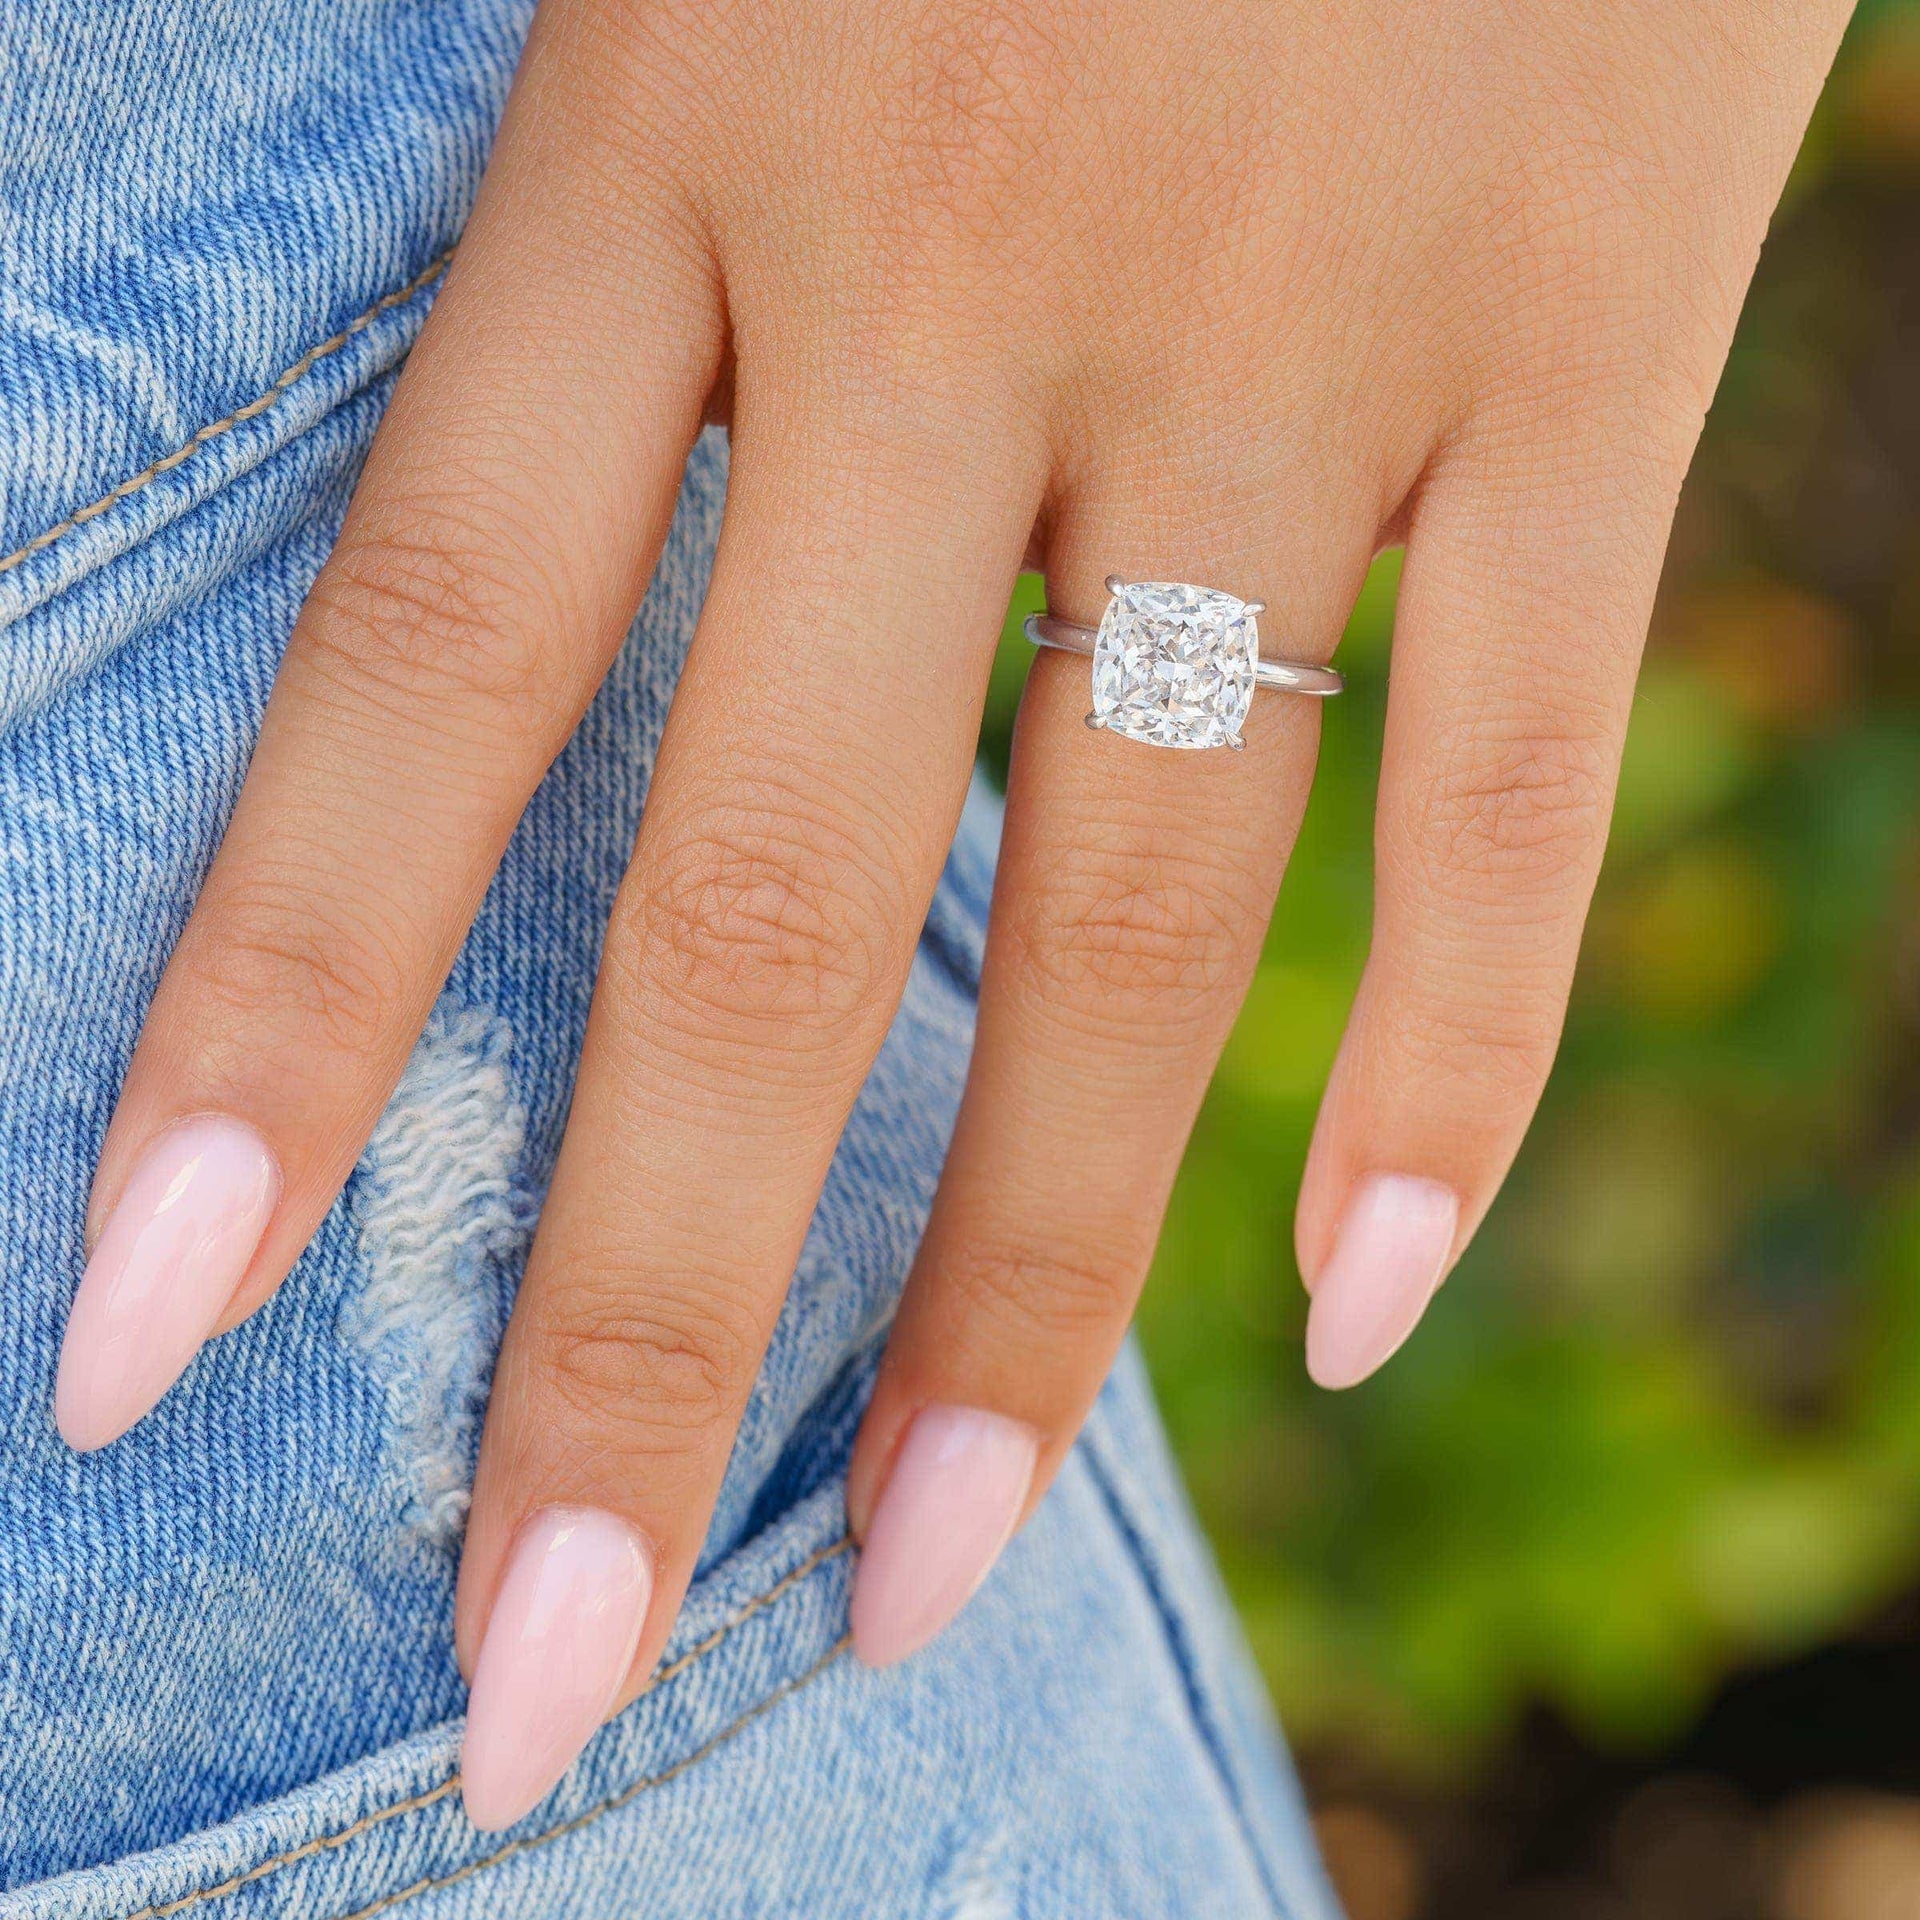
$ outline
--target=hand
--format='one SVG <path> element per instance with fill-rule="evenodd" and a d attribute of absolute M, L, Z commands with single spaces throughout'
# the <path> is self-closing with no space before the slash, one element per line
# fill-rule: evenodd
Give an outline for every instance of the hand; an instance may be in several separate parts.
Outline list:
<path fill-rule="evenodd" d="M 890 1020 L 963 798 L 993 642 L 1023 553 L 1043 558 L 1055 611 L 1097 619 L 1105 574 L 1198 581 L 1266 599 L 1269 649 L 1325 659 L 1377 548 L 1407 542 L 1381 794 L 1374 949 L 1325 1103 L 1297 1217 L 1311 1371 L 1327 1386 L 1359 1380 L 1402 1340 L 1491 1203 L 1555 1051 L 1670 515 L 1761 238 L 1846 15 L 1840 0 L 1330 0 L 1308 9 L 1259 0 L 546 0 L 472 221 L 291 644 L 232 827 L 152 1007 L 100 1164 L 92 1209 L 104 1230 L 73 1310 L 56 1394 L 74 1445 L 106 1444 L 156 1402 L 200 1343 L 263 1303 L 330 1208 L 395 1083 L 513 825 L 618 648 L 648 580 L 702 414 L 730 395 L 734 473 L 717 564 L 608 939 L 565 1141 L 496 1378 L 462 1572 L 457 1644 L 473 1686 L 464 1782 L 482 1825 L 518 1819 L 653 1668 L 690 1575 L 735 1430 L 845 1117 Z M 1258 953 L 1312 774 L 1313 703 L 1263 693 L 1240 753 L 1165 753 L 1084 729 L 1085 661 L 1037 658 L 1019 726 L 972 1073 L 947 1168 L 850 1471 L 856 1646 L 873 1663 L 908 1654 L 949 1620 L 1059 1466 L 1123 1335 L 1195 1110 Z"/>

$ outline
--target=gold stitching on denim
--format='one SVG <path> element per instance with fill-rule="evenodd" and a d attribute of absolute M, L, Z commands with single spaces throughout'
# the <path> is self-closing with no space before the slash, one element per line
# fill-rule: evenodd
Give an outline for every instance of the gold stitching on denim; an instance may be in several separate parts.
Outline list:
<path fill-rule="evenodd" d="M 184 444 L 0 559 L 0 574 L 4 574 L 184 463 L 207 443 L 273 407 L 315 364 L 339 351 L 386 312 L 412 299 L 444 271 L 454 251 L 448 248 L 405 285 L 381 297 L 339 332 L 312 348 L 288 368 L 261 395 L 224 418 L 196 431 Z"/>
<path fill-rule="evenodd" d="M 371 1829 L 397 1817 L 432 1806 L 458 1790 L 461 1776 L 456 1771 L 447 1781 L 391 1805 L 375 1809 L 336 1833 L 317 1837 L 270 1858 L 225 1881 L 166 1902 L 148 1905 L 126 1916 L 124 1920 L 162 1920 L 205 1901 L 223 1897 L 302 1860 L 340 1848 Z M 717 1649 L 727 1638 L 825 1564 L 852 1549 L 852 1537 L 844 1536 L 812 1553 L 767 1591 L 757 1596 L 687 1652 L 649 1678 L 641 1697 L 671 1680 Z M 645 1789 L 674 1777 L 821 1669 L 825 1661 L 768 1697 L 762 1704 L 669 1772 L 635 1785 L 594 1811 L 607 1812 Z M 594 1815 L 584 1815 L 541 1838 L 558 1837 Z M 536 1839 L 514 1843 L 521 1848 L 537 1844 Z M 405 1892 L 421 1891 L 433 1883 L 425 1882 Z"/>
<path fill-rule="evenodd" d="M 814 1665 L 787 1682 L 684 1759 L 659 1774 L 635 1782 L 618 1794 L 542 1833 L 513 1841 L 492 1853 L 445 1874 L 419 1880 L 345 1916 L 341 1920 L 369 1920 L 422 1893 L 446 1888 L 514 1857 L 575 1833 L 598 1819 L 623 1808 L 645 1792 L 669 1783 L 709 1757 L 714 1751 L 819 1676 L 851 1647 L 851 1635 L 845 1636 L 832 1647 Z"/>
<path fill-rule="evenodd" d="M 843 1536 L 808 1557 L 780 1581 L 672 1663 L 651 1677 L 643 1690 L 643 1694 L 674 1678 L 717 1648 L 722 1641 L 754 1615 L 773 1604 L 822 1565 L 852 1549 L 852 1536 Z"/>

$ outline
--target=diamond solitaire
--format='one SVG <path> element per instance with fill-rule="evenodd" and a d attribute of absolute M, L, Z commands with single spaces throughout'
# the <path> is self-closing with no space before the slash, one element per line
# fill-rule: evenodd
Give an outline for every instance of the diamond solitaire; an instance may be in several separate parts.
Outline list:
<path fill-rule="evenodd" d="M 1178 748 L 1243 747 L 1241 731 L 1257 686 L 1326 698 L 1343 690 L 1342 675 L 1330 668 L 1302 661 L 1260 658 L 1256 619 L 1266 605 L 1218 591 L 1180 583 L 1130 583 L 1110 575 L 1106 582 L 1111 599 L 1097 631 L 1049 613 L 1028 616 L 1024 630 L 1033 644 L 1093 657 L 1093 707 L 1086 724 L 1147 743 Z"/>
<path fill-rule="evenodd" d="M 1095 638 L 1092 712 L 1088 721 L 1141 741 L 1180 748 L 1241 747 L 1241 730 L 1255 691 L 1258 644 L 1256 616 L 1261 607 L 1219 591 L 1174 583 L 1131 583 L 1109 580 L 1112 596 Z"/>

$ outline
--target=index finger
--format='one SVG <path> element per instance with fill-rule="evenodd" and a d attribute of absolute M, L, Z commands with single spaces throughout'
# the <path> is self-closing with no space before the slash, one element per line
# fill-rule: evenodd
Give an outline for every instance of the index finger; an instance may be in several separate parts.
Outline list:
<path fill-rule="evenodd" d="M 232 824 L 149 1012 L 96 1173 L 91 1219 L 99 1236 L 69 1318 L 54 1401 L 61 1432 L 76 1447 L 103 1446 L 151 1410 L 210 1333 L 245 1316 L 280 1283 L 335 1199 L 393 1088 L 517 819 L 626 633 L 671 518 L 679 478 L 719 356 L 721 328 L 711 270 L 658 178 L 644 178 L 606 93 L 617 78 L 560 11 L 537 26 L 467 238 L 400 385 L 342 532 L 297 624 Z M 548 164 L 558 142 L 579 164 Z"/>

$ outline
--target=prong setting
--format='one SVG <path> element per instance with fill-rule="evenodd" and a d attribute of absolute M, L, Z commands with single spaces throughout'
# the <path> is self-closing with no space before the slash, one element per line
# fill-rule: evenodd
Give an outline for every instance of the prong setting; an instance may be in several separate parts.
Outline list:
<path fill-rule="evenodd" d="M 1250 606 L 1228 593 L 1172 582 L 1125 582 L 1109 580 L 1112 596 L 1094 641 L 1093 722 L 1143 743 L 1186 749 L 1236 748 L 1258 679 L 1258 631 Z"/>

